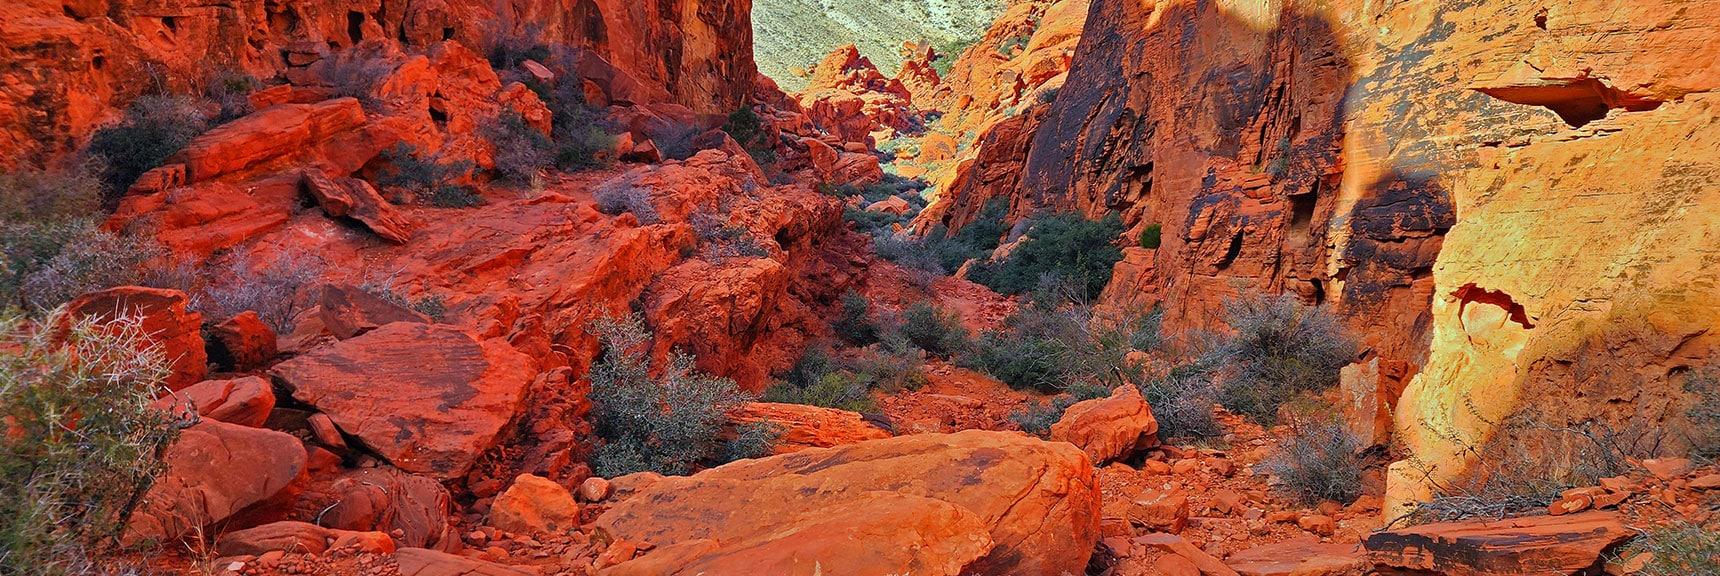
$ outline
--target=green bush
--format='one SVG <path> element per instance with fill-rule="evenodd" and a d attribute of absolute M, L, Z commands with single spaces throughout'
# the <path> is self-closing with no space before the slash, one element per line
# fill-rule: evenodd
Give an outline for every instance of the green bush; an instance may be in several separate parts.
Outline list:
<path fill-rule="evenodd" d="M 162 165 L 208 128 L 208 122 L 193 100 L 182 96 L 147 95 L 139 98 L 129 106 L 123 119 L 119 124 L 97 130 L 92 136 L 87 152 L 91 156 L 100 158 L 107 168 L 101 177 L 109 204 L 116 201 L 144 173 Z"/>
<path fill-rule="evenodd" d="M 967 49 L 977 42 L 978 38 L 965 38 L 952 41 L 936 46 L 934 59 L 932 65 L 941 78 L 947 78 L 956 62 Z"/>
<path fill-rule="evenodd" d="M 966 350 L 971 335 L 962 324 L 962 319 L 958 313 L 945 310 L 926 301 L 921 301 L 912 305 L 904 312 L 901 330 L 903 335 L 916 346 L 930 354 L 941 356 L 948 356 Z"/>
<path fill-rule="evenodd" d="M 537 182 L 542 171 L 554 165 L 557 153 L 556 143 L 548 136 L 534 128 L 518 113 L 510 111 L 503 113 L 492 123 L 485 126 L 480 133 L 495 147 L 494 166 L 499 180 L 510 185 L 521 186 L 530 186 Z"/>
<path fill-rule="evenodd" d="M 73 322 L 68 332 L 28 329 L 17 315 L 0 318 L 0 380 L 0 495 L 0 573 L 52 575 L 94 573 L 95 553 L 111 553 L 130 514 L 165 467 L 161 456 L 185 424 L 149 404 L 171 371 L 160 347 L 147 346 L 140 317 L 119 318 L 99 326 L 89 319 Z M 44 325 L 56 325 L 63 318 L 51 316 Z"/>
<path fill-rule="evenodd" d="M 1679 521 L 1650 530 L 1641 543 L 1631 546 L 1653 553 L 1653 558 L 1640 574 L 1644 576 L 1683 576 L 1720 574 L 1720 526 L 1714 525 L 1707 526 L 1687 521 Z"/>
<path fill-rule="evenodd" d="M 470 173 L 474 164 L 469 161 L 442 163 L 433 157 L 422 154 L 418 148 L 402 142 L 381 155 L 387 166 L 379 176 L 379 183 L 385 187 L 393 187 L 403 189 L 413 194 L 421 201 L 438 207 L 457 208 L 476 206 L 482 203 L 482 199 L 452 181 Z"/>
<path fill-rule="evenodd" d="M 1008 198 L 996 197 L 986 201 L 977 217 L 959 230 L 952 236 L 945 238 L 945 231 L 941 225 L 935 226 L 927 236 L 927 248 L 938 257 L 939 264 L 946 270 L 954 272 L 969 260 L 986 258 L 996 249 L 1011 227 L 1006 220 L 1010 204 Z"/>
<path fill-rule="evenodd" d="M 1162 226 L 1156 223 L 1152 223 L 1143 228 L 1138 239 L 1138 245 L 1142 248 L 1151 249 L 1155 249 L 1159 248 L 1161 244 Z"/>
<path fill-rule="evenodd" d="M 1361 443 L 1341 423 L 1334 421 L 1305 422 L 1292 427 L 1292 433 L 1265 462 L 1265 467 L 1276 479 L 1283 490 L 1306 505 L 1312 506 L 1328 500 L 1348 504 L 1361 494 L 1362 475 L 1366 462 L 1358 453 L 1362 448 Z"/>
<path fill-rule="evenodd" d="M 855 290 L 849 290 L 841 297 L 839 317 L 832 324 L 832 328 L 836 335 L 844 341 L 855 346 L 865 346 L 879 341 L 880 329 L 870 313 L 871 304 L 869 300 Z"/>
<path fill-rule="evenodd" d="M 1077 384 L 1097 385 L 1107 389 L 1140 379 L 1142 370 L 1126 361 L 1130 350 L 1146 351 L 1156 344 L 1159 315 L 1155 312 L 1126 310 L 1095 314 L 1091 308 L 1070 303 L 1048 290 L 1041 290 L 1007 319 L 1002 329 L 988 331 L 977 340 L 971 352 L 960 359 L 962 364 L 983 371 L 1013 387 L 1053 393 Z"/>
<path fill-rule="evenodd" d="M 1219 401 L 1227 410 L 1247 416 L 1264 425 L 1276 422 L 1278 408 L 1284 401 L 1301 393 L 1324 390 L 1337 384 L 1339 370 L 1354 359 L 1357 346 L 1337 318 L 1326 309 L 1304 305 L 1291 294 L 1273 296 L 1249 295 L 1226 303 L 1226 321 L 1233 334 L 1221 339 L 1214 349 L 1212 363 L 1222 367 Z"/>
<path fill-rule="evenodd" d="M 774 439 L 769 422 L 740 426 L 735 440 L 719 440 L 729 423 L 730 415 L 755 398 L 741 391 L 733 381 L 696 372 L 692 357 L 676 351 L 659 374 L 653 377 L 647 349 L 650 337 L 640 317 L 594 320 L 587 328 L 602 342 L 603 353 L 590 367 L 592 418 L 600 443 L 591 460 L 595 472 L 609 478 L 643 470 L 672 475 L 688 475 L 702 466 L 718 465 L 734 459 L 756 457 L 769 452 Z"/>
<path fill-rule="evenodd" d="M 1073 283 L 1084 300 L 1096 298 L 1110 280 L 1113 266 L 1122 259 L 1121 250 L 1111 243 L 1124 232 L 1120 217 L 1113 213 L 1098 221 L 1089 221 L 1077 213 L 1069 212 L 1055 215 L 1034 222 L 1022 240 L 1003 262 L 994 262 L 975 270 L 972 279 L 1003 294 L 1020 294 L 1033 289 L 1047 277 L 1065 280 Z"/>
<path fill-rule="evenodd" d="M 769 141 L 768 133 L 761 118 L 750 104 L 744 104 L 729 115 L 721 129 L 734 139 L 762 166 L 767 166 L 775 163 L 776 159 L 773 143 Z"/>
<path fill-rule="evenodd" d="M 866 413 L 877 412 L 878 408 L 870 393 L 867 384 L 854 374 L 846 372 L 832 372 L 824 375 L 817 381 L 804 387 L 787 381 L 777 383 L 765 391 L 762 401 L 817 406 Z"/>
<path fill-rule="evenodd" d="M 212 71 L 204 83 L 204 95 L 219 108 L 219 112 L 211 124 L 218 125 L 223 124 L 247 115 L 253 112 L 249 97 L 261 84 L 256 78 L 241 70 L 226 68 Z"/>
<path fill-rule="evenodd" d="M 555 166 L 566 171 L 577 171 L 602 168 L 608 165 L 610 157 L 606 154 L 615 146 L 616 137 L 604 127 L 605 111 L 586 103 L 581 77 L 575 73 L 571 57 L 558 58 L 556 86 L 540 87 L 540 93 L 552 113 L 552 135 L 556 143 Z"/>
<path fill-rule="evenodd" d="M 924 371 L 924 359 L 922 352 L 897 331 L 888 331 L 882 334 L 878 343 L 859 350 L 845 368 L 853 373 L 870 388 L 892 393 L 904 390 L 917 390 L 926 384 L 928 379 Z"/>

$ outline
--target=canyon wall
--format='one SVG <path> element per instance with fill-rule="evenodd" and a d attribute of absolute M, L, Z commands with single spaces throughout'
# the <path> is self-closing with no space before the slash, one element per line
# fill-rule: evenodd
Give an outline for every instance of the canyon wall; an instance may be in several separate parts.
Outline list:
<path fill-rule="evenodd" d="M 1365 370 L 1350 370 L 1348 386 L 1374 392 L 1391 412 L 1402 460 L 1392 467 L 1391 505 L 1400 507 L 1468 470 L 1467 449 L 1495 440 L 1497 423 L 1525 408 L 1536 408 L 1552 426 L 1593 420 L 1616 428 L 1672 423 L 1690 400 L 1680 391 L 1684 372 L 1709 361 L 1720 342 L 1720 214 L 1720 160 L 1717 156 L 1720 69 L 1710 45 L 1720 21 L 1720 5 L 1674 1 L 1632 2 L 1561 0 L 1546 3 L 1205 0 L 1094 0 L 1064 89 L 1042 114 L 1024 114 L 1032 140 L 1011 139 L 1020 177 L 989 177 L 1012 188 L 950 197 L 942 213 L 971 213 L 986 196 L 1013 192 L 1015 216 L 1056 209 L 1122 213 L 1133 235 L 1148 225 L 1163 226 L 1162 246 L 1129 248 L 1104 298 L 1109 302 L 1164 305 L 1171 330 L 1221 327 L 1223 300 L 1251 291 L 1299 293 L 1306 302 L 1333 305 L 1366 341 Z"/>
<path fill-rule="evenodd" d="M 481 52 L 490 38 L 508 35 L 588 48 L 662 98 L 707 115 L 726 114 L 740 105 L 751 90 L 756 69 L 752 59 L 751 4 L 748 0 L 681 0 L 635 3 L 595 0 L 500 1 L 484 0 L 240 0 L 232 3 L 191 0 L 19 0 L 0 13 L 0 127 L 0 168 L 18 162 L 41 163 L 73 148 L 132 99 L 150 90 L 197 91 L 223 73 L 242 73 L 266 79 L 287 71 L 293 54 L 338 51 L 367 39 L 388 38 L 419 49 L 449 38 Z"/>

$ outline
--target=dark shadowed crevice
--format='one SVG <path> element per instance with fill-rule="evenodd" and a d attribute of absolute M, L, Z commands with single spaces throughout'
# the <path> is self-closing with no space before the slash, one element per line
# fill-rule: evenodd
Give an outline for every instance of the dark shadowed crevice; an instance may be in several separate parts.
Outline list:
<path fill-rule="evenodd" d="M 1632 112 L 1650 111 L 1658 108 L 1662 101 L 1616 89 L 1602 78 L 1572 78 L 1568 79 L 1541 79 L 1536 81 L 1495 86 L 1483 86 L 1471 88 L 1492 97 L 1511 103 L 1547 107 L 1573 128 L 1579 128 L 1593 121 L 1604 118 L 1612 109 L 1621 109 Z"/>

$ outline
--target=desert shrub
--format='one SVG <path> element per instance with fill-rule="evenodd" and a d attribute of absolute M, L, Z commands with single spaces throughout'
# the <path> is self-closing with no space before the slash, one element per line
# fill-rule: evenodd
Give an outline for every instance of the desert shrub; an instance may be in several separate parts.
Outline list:
<path fill-rule="evenodd" d="M 498 10 L 498 17 L 490 21 L 480 41 L 480 47 L 493 68 L 497 70 L 509 70 L 517 68 L 527 60 L 533 60 L 542 63 L 552 56 L 551 48 L 542 40 L 543 32 L 542 26 L 532 23 L 519 23 L 510 10 Z"/>
<path fill-rule="evenodd" d="M 1049 104 L 1054 103 L 1060 92 L 1060 87 L 1055 87 L 1043 90 L 1038 93 L 1036 98 L 1038 103 L 1043 104 Z"/>
<path fill-rule="evenodd" d="M 1213 407 L 1217 401 L 1217 392 L 1212 383 L 1209 371 L 1196 363 L 1175 366 L 1166 375 L 1139 385 L 1140 390 L 1159 425 L 1159 435 L 1164 438 L 1208 438 L 1221 436 L 1223 431 L 1216 419 Z"/>
<path fill-rule="evenodd" d="M 1687 377 L 1685 388 L 1694 396 L 1693 403 L 1686 414 L 1691 426 L 1687 433 L 1691 456 L 1709 460 L 1720 460 L 1720 372 L 1713 369 L 1704 369 L 1692 372 Z"/>
<path fill-rule="evenodd" d="M 1265 467 L 1277 480 L 1281 488 L 1291 496 L 1310 506 L 1328 500 L 1347 504 L 1361 494 L 1362 475 L 1366 462 L 1358 453 L 1363 448 L 1359 440 L 1340 422 L 1317 419 L 1293 423 L 1291 433 L 1266 460 Z"/>
<path fill-rule="evenodd" d="M 849 290 L 841 297 L 839 317 L 832 323 L 832 329 L 839 338 L 852 345 L 863 346 L 878 342 L 881 330 L 870 313 L 871 302 L 857 291 Z"/>
<path fill-rule="evenodd" d="M 925 301 L 910 305 L 903 315 L 901 334 L 916 346 L 930 354 L 942 356 L 948 356 L 965 350 L 970 338 L 969 332 L 962 324 L 960 314 L 943 309 Z"/>
<path fill-rule="evenodd" d="M 144 265 L 162 254 L 162 249 L 152 241 L 101 231 L 92 221 L 79 219 L 53 222 L 13 222 L 0 220 L 0 303 L 0 308 L 18 306 L 32 313 L 44 313 L 86 292 L 142 282 L 146 275 Z"/>
<path fill-rule="evenodd" d="M 247 115 L 254 111 L 248 98 L 261 84 L 256 78 L 240 70 L 234 69 L 218 69 L 209 74 L 204 83 L 204 95 L 218 107 L 219 111 L 213 121 L 215 125 L 223 124 Z"/>
<path fill-rule="evenodd" d="M 280 334 L 291 333 L 295 317 L 315 300 L 315 290 L 328 264 L 314 253 L 278 252 L 267 264 L 259 265 L 253 252 L 237 252 L 211 275 L 215 280 L 193 299 L 192 307 L 213 322 L 219 322 L 246 311 L 255 311 L 261 320 Z"/>
<path fill-rule="evenodd" d="M 761 118 L 750 104 L 744 104 L 728 116 L 721 129 L 733 138 L 762 166 L 773 164 L 777 161 L 772 143 L 768 139 L 768 133 Z"/>
<path fill-rule="evenodd" d="M 1336 317 L 1327 310 L 1303 304 L 1291 294 L 1273 296 L 1249 295 L 1225 303 L 1226 322 L 1233 333 L 1214 346 L 1212 363 L 1222 369 L 1219 399 L 1226 409 L 1268 425 L 1276 421 L 1278 407 L 1287 399 L 1302 393 L 1322 390 L 1337 384 L 1339 370 L 1355 358 L 1356 345 Z"/>
<path fill-rule="evenodd" d="M 831 372 L 825 374 L 815 382 L 804 386 L 785 381 L 777 383 L 766 390 L 762 400 L 768 402 L 799 404 L 839 409 L 865 413 L 877 411 L 877 405 L 871 396 L 866 382 L 852 373 L 844 372 Z"/>
<path fill-rule="evenodd" d="M 685 160 L 691 157 L 699 151 L 694 145 L 694 139 L 706 130 L 695 124 L 677 123 L 669 124 L 654 131 L 650 135 L 650 139 L 664 159 Z"/>
<path fill-rule="evenodd" d="M 99 157 L 106 167 L 101 177 L 108 202 L 114 202 L 144 173 L 159 166 L 208 129 L 208 122 L 193 100 L 182 96 L 162 95 L 145 95 L 132 102 L 119 124 L 97 130 L 92 136 L 87 152 L 94 157 Z"/>
<path fill-rule="evenodd" d="M 593 194 L 599 211 L 609 215 L 619 215 L 625 212 L 631 212 L 641 224 L 650 225 L 659 223 L 661 219 L 652 202 L 652 194 L 650 189 L 639 186 L 628 180 L 624 179 L 606 183 Z"/>
<path fill-rule="evenodd" d="M 639 317 L 600 319 L 587 326 L 602 344 L 603 352 L 589 370 L 594 428 L 601 441 L 591 460 L 595 472 L 608 478 L 646 470 L 671 475 L 688 475 L 701 466 L 715 465 L 739 458 L 755 457 L 769 452 L 772 436 L 770 423 L 739 426 L 735 440 L 719 440 L 728 425 L 730 415 L 755 398 L 741 391 L 733 381 L 695 371 L 692 357 L 678 351 L 670 355 L 668 364 L 654 377 L 647 349 L 650 336 Z"/>
<path fill-rule="evenodd" d="M 545 63 L 557 74 L 553 85 L 545 85 L 529 79 L 526 84 L 538 94 L 552 113 L 552 134 L 556 147 L 554 164 L 564 171 L 577 171 L 604 167 L 610 158 L 605 154 L 615 145 L 615 137 L 605 127 L 605 111 L 589 104 L 585 99 L 583 81 L 576 69 L 576 58 L 572 51 L 562 50 L 553 54 L 551 60 Z"/>
<path fill-rule="evenodd" d="M 897 331 L 882 332 L 877 343 L 857 351 L 855 355 L 844 368 L 853 373 L 870 388 L 892 393 L 904 390 L 916 390 L 926 384 L 928 379 L 924 371 L 924 358 L 922 352 Z"/>
<path fill-rule="evenodd" d="M 1006 320 L 1003 328 L 988 331 L 978 338 L 971 352 L 960 357 L 960 363 L 987 373 L 1013 387 L 1055 393 L 1078 383 L 1093 384 L 1108 388 L 1142 379 L 1141 368 L 1126 361 L 1130 350 L 1146 351 L 1157 343 L 1158 314 L 1152 311 L 1116 310 L 1095 313 L 1092 308 L 1068 301 L 1053 288 L 1039 290 Z"/>
<path fill-rule="evenodd" d="M 1156 249 L 1160 247 L 1162 239 L 1162 225 L 1156 223 L 1152 223 L 1143 228 L 1138 239 L 1138 244 L 1141 248 L 1152 249 Z"/>
<path fill-rule="evenodd" d="M 1707 526 L 1693 522 L 1681 521 L 1662 526 L 1648 532 L 1641 542 L 1631 546 L 1654 554 L 1652 559 L 1639 574 L 1643 576 L 1680 576 L 1720 574 L 1720 526 L 1711 525 Z"/>
<path fill-rule="evenodd" d="M 953 66 L 959 59 L 960 55 L 977 42 L 977 38 L 963 38 L 935 46 L 935 55 L 932 65 L 942 79 L 947 77 L 951 71 Z"/>
<path fill-rule="evenodd" d="M 1027 229 L 1026 236 L 1010 253 L 1006 260 L 987 264 L 974 272 L 973 279 L 1001 293 L 1018 294 L 1032 290 L 1047 276 L 1074 282 L 1085 299 L 1095 298 L 1110 280 L 1113 266 L 1121 259 L 1121 250 L 1111 243 L 1124 231 L 1120 216 L 1113 213 L 1098 221 L 1091 221 L 1074 212 L 1066 212 L 1037 220 Z"/>
<path fill-rule="evenodd" d="M 365 110 L 376 111 L 383 104 L 375 98 L 375 89 L 378 83 L 394 71 L 394 66 L 387 58 L 378 57 L 366 50 L 350 49 L 322 59 L 315 66 L 321 77 L 330 87 L 334 98 L 355 98 Z"/>
<path fill-rule="evenodd" d="M 382 153 L 386 166 L 379 175 L 379 183 L 385 187 L 393 187 L 403 189 L 411 193 L 421 201 L 438 207 L 451 208 L 462 208 L 482 204 L 482 199 L 453 182 L 473 170 L 473 163 L 469 161 L 444 163 L 432 156 L 426 155 L 414 146 L 402 143 Z"/>
<path fill-rule="evenodd" d="M 0 317 L 0 377 L 0 421 L 6 425 L 0 439 L 0 518 L 0 573 L 51 575 L 89 573 L 94 553 L 114 550 L 124 525 L 156 478 L 166 469 L 161 456 L 186 424 L 151 406 L 154 393 L 171 372 L 160 348 L 147 346 L 140 317 L 119 318 L 98 326 L 91 318 L 71 323 L 70 331 L 29 330 L 18 316 Z M 55 325 L 64 318 L 50 317 L 44 325 Z"/>
<path fill-rule="evenodd" d="M 554 165 L 557 151 L 555 142 L 548 136 L 534 128 L 519 113 L 508 111 L 500 115 L 495 121 L 484 126 L 481 133 L 495 148 L 494 166 L 498 177 L 502 182 L 519 186 L 528 186 L 537 182 L 541 171 Z"/>
<path fill-rule="evenodd" d="M 39 171 L 22 171 L 0 175 L 0 221 L 17 222 L 44 222 L 96 217 L 101 209 L 103 183 L 99 175 L 103 168 L 96 164 L 86 164 L 75 169 Z"/>
<path fill-rule="evenodd" d="M 1002 197 L 996 197 L 986 201 L 977 217 L 948 238 L 942 225 L 934 226 L 927 236 L 927 249 L 937 256 L 942 269 L 955 272 L 968 260 L 987 257 L 997 248 L 1001 240 L 1010 230 L 1010 225 L 1005 219 L 1009 210 L 1009 199 Z"/>

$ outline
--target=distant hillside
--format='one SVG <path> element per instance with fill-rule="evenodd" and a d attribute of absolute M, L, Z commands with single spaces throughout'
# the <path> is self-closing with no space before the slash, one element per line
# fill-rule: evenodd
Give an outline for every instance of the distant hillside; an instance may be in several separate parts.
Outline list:
<path fill-rule="evenodd" d="M 887 75 L 895 75 L 900 65 L 899 46 L 906 41 L 928 39 L 937 45 L 978 39 L 1007 4 L 1004 0 L 755 0 L 753 15 L 756 60 L 760 71 L 776 80 L 788 92 L 804 88 L 806 80 L 789 73 L 793 67 L 810 68 L 838 46 L 853 43 Z"/>

